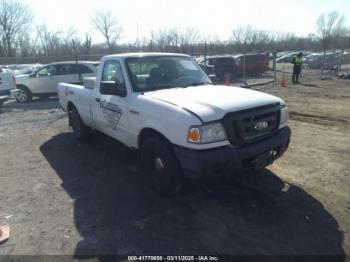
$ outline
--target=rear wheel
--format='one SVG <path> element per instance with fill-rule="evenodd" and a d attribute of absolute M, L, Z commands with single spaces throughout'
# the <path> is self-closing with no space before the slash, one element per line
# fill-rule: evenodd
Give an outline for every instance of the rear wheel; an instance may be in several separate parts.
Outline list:
<path fill-rule="evenodd" d="M 167 140 L 162 137 L 158 135 L 153 136 L 148 138 L 142 143 L 140 151 L 141 163 L 143 171 L 147 177 L 151 187 L 157 192 L 164 195 L 172 195 L 178 193 L 183 188 L 184 184 L 184 180 L 180 166 L 176 157 L 170 144 Z"/>
<path fill-rule="evenodd" d="M 21 86 L 16 87 L 19 89 L 18 93 L 15 98 L 18 102 L 22 103 L 29 102 L 32 100 L 32 94 L 30 90 L 27 87 Z"/>
<path fill-rule="evenodd" d="M 91 133 L 91 129 L 84 124 L 77 110 L 78 109 L 73 108 L 70 112 L 69 110 L 69 122 L 73 129 L 74 133 L 78 140 L 85 140 L 89 137 Z"/>

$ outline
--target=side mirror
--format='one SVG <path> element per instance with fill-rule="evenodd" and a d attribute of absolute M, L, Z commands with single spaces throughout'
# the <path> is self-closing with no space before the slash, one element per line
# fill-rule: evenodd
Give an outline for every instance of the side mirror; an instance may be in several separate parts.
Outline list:
<path fill-rule="evenodd" d="M 122 83 L 114 81 L 102 81 L 100 85 L 100 90 L 101 94 L 106 95 L 113 95 L 123 97 L 125 97 L 127 94 L 125 86 Z"/>

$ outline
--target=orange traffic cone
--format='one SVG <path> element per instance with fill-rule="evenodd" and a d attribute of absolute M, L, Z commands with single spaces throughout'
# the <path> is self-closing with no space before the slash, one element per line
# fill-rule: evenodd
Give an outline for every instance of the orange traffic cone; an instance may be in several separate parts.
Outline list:
<path fill-rule="evenodd" d="M 280 81 L 280 87 L 286 87 L 286 81 L 284 77 L 284 75 Z"/>

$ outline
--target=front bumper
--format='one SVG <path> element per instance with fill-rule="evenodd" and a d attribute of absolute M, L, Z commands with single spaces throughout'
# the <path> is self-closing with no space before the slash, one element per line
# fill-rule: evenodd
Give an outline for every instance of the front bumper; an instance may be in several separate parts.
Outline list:
<path fill-rule="evenodd" d="M 19 89 L 12 89 L 14 90 L 10 90 L 10 97 L 14 99 L 15 99 L 15 98 L 18 94 L 19 93 Z"/>
<path fill-rule="evenodd" d="M 216 173 L 215 171 L 224 171 L 231 170 L 237 172 L 260 169 L 273 163 L 273 161 L 279 158 L 287 149 L 289 145 L 291 134 L 291 130 L 288 126 L 281 129 L 272 135 L 261 140 L 247 145 L 238 147 L 228 146 L 214 149 L 204 150 L 195 150 L 176 146 L 174 149 L 183 171 L 185 177 L 192 179 L 197 179 L 210 176 Z"/>

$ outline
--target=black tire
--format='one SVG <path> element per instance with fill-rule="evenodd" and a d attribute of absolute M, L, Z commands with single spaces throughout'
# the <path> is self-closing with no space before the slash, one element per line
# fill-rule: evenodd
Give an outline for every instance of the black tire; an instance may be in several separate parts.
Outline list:
<path fill-rule="evenodd" d="M 155 135 L 148 138 L 142 143 L 140 151 L 141 168 L 146 176 L 151 187 L 157 192 L 163 195 L 173 195 L 181 191 L 184 185 L 184 178 L 180 166 L 176 157 L 173 151 L 171 144 L 165 139 L 159 135 Z"/>
<path fill-rule="evenodd" d="M 75 108 L 70 111 L 69 112 L 69 123 L 71 126 L 77 139 L 82 141 L 86 140 L 90 137 L 91 131 L 91 129 L 84 124 L 77 110 Z"/>
<path fill-rule="evenodd" d="M 23 103 L 30 102 L 32 100 L 32 96 L 33 97 L 31 92 L 27 87 L 23 86 L 18 86 L 16 87 L 20 90 L 19 91 L 15 98 L 18 101 L 16 102 Z"/>

